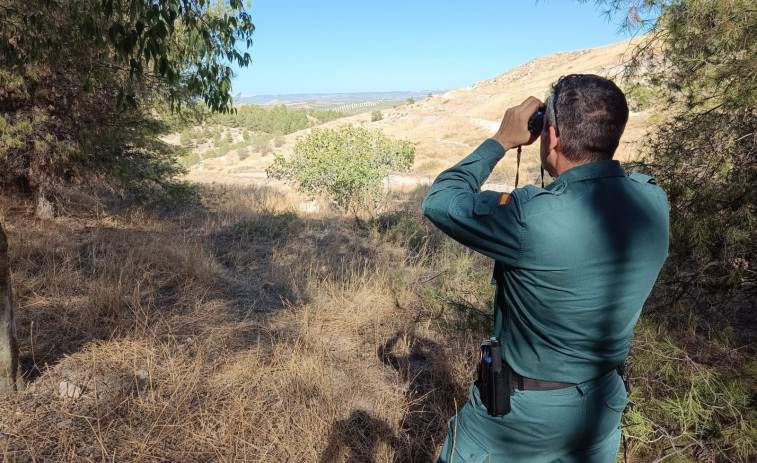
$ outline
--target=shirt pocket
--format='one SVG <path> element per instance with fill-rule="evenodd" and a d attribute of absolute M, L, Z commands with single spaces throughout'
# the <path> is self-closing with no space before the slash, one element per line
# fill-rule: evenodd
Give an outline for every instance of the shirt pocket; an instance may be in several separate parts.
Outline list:
<path fill-rule="evenodd" d="M 493 215 L 497 208 L 498 207 L 501 194 L 493 191 L 488 191 L 477 194 L 474 199 L 473 216 L 486 216 Z"/>

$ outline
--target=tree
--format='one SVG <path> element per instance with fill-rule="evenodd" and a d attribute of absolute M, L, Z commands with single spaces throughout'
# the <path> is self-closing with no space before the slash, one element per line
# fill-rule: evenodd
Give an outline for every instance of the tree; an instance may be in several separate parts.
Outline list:
<path fill-rule="evenodd" d="M 7 239 L 0 223 L 0 395 L 5 395 L 15 392 L 23 387 L 23 382 L 19 375 L 19 354 L 16 336 L 9 265 Z"/>
<path fill-rule="evenodd" d="M 749 398 L 755 381 L 749 372 L 749 357 L 735 352 L 754 352 L 748 344 L 753 338 L 754 305 L 757 294 L 757 84 L 757 2 L 753 0 L 603 0 L 595 3 L 609 7 L 609 14 L 620 14 L 627 28 L 649 27 L 651 32 L 635 53 L 628 74 L 650 88 L 658 99 L 655 117 L 660 122 L 652 126 L 645 148 L 643 160 L 636 165 L 653 174 L 669 196 L 671 225 L 670 254 L 657 295 L 666 297 L 653 305 L 667 310 L 651 313 L 674 328 L 670 330 L 687 348 L 681 349 L 668 339 L 659 343 L 666 353 L 658 357 L 645 383 L 661 385 L 641 388 L 646 397 L 635 400 L 638 411 L 627 415 L 631 435 L 646 443 L 641 450 L 659 462 L 668 458 L 690 461 L 754 461 L 757 450 L 757 413 Z M 644 347 L 647 352 L 654 350 L 651 342 Z M 661 370 L 659 359 L 667 363 Z M 659 326 L 653 334 L 660 336 Z"/>
<path fill-rule="evenodd" d="M 274 162 L 267 170 L 268 176 L 294 184 L 299 191 L 311 195 L 326 193 L 341 207 L 356 212 L 359 208 L 368 206 L 369 210 L 373 210 L 381 196 L 381 182 L 391 172 L 399 172 L 408 170 L 414 161 L 415 147 L 408 141 L 392 140 L 379 131 L 370 131 L 364 128 L 346 125 L 336 129 L 315 129 L 305 138 L 298 138 L 293 153 L 289 161 L 280 155 L 276 156 Z"/>
<path fill-rule="evenodd" d="M 232 64 L 247 66 L 250 55 L 237 47 L 249 47 L 254 27 L 240 0 L 231 0 L 225 4 L 203 0 L 43 0 L 31 2 L 20 0 L 0 0 L 0 154 L 2 169 L 0 180 L 42 194 L 58 182 L 81 184 L 108 178 L 124 182 L 137 181 L 137 189 L 144 188 L 144 180 L 152 185 L 166 187 L 181 169 L 175 159 L 182 152 L 160 141 L 157 136 L 166 129 L 165 108 L 179 109 L 200 99 L 212 110 L 220 112 L 232 110 L 231 88 Z"/>
<path fill-rule="evenodd" d="M 202 0 L 0 0 L 0 186 L 13 186 L 18 191 L 36 195 L 41 210 L 49 210 L 57 188 L 63 184 L 97 187 L 126 186 L 134 193 L 146 197 L 186 190 L 174 177 L 183 170 L 177 160 L 183 149 L 169 146 L 157 137 L 167 129 L 165 108 L 177 109 L 200 99 L 214 112 L 231 111 L 231 64 L 246 66 L 251 57 L 237 48 L 238 43 L 249 48 L 254 27 L 240 0 L 223 4 Z M 15 339 L 5 236 L 0 232 L 0 390 L 9 391 L 17 389 L 18 346 Z"/>
<path fill-rule="evenodd" d="M 375 110 L 371 112 L 371 122 L 375 122 L 380 121 L 383 119 L 383 115 L 381 111 L 379 110 Z"/>
<path fill-rule="evenodd" d="M 671 252 L 669 268 L 675 269 L 675 275 L 668 275 L 679 282 L 682 291 L 687 291 L 693 285 L 715 291 L 728 291 L 740 287 L 740 294 L 750 296 L 757 294 L 757 273 L 753 270 L 757 257 L 757 82 L 754 76 L 757 60 L 757 5 L 754 0 L 598 0 L 596 4 L 609 7 L 608 15 L 620 14 L 626 28 L 651 28 L 648 38 L 636 51 L 628 73 L 643 75 L 645 84 L 660 101 L 658 118 L 662 121 L 650 134 L 643 166 L 649 169 L 668 193 L 671 206 Z"/>

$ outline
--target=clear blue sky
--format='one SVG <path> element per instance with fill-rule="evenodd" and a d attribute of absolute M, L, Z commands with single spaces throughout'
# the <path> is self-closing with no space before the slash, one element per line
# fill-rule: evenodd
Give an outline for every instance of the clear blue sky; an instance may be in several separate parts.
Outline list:
<path fill-rule="evenodd" d="M 249 95 L 383 91 L 445 90 L 463 87 L 492 77 L 529 60 L 558 52 L 602 46 L 628 38 L 627 33 L 619 34 L 617 24 L 610 23 L 592 3 L 584 4 L 569 0 L 435 0 L 253 0 L 248 8 L 256 27 L 251 50 L 252 62 L 249 68 L 240 69 L 233 83 L 233 92 Z"/>

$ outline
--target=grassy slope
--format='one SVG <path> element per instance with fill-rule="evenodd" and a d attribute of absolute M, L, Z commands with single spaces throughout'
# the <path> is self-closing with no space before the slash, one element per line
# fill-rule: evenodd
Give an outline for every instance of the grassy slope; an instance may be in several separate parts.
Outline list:
<path fill-rule="evenodd" d="M 430 461 L 445 433 L 445 421 L 465 399 L 474 339 L 455 327 L 468 323 L 438 303 L 459 279 L 463 289 L 476 260 L 488 272 L 488 264 L 459 247 L 443 244 L 442 238 L 419 219 L 417 194 L 410 200 L 412 215 L 397 210 L 378 225 L 360 226 L 351 218 L 327 214 L 302 216 L 294 213 L 284 195 L 265 190 L 216 190 L 207 196 L 209 208 L 178 213 L 162 220 L 137 211 L 121 216 L 76 216 L 41 222 L 31 217 L 31 209 L 19 202 L 6 209 L 5 225 L 9 235 L 23 364 L 32 377 L 26 392 L 0 403 L 1 450 L 9 461 L 365 461 L 370 453 L 380 461 Z"/>
<path fill-rule="evenodd" d="M 433 461 L 446 431 L 446 421 L 466 400 L 479 340 L 485 338 L 491 302 L 490 262 L 443 237 L 419 215 L 422 191 L 394 194 L 389 210 L 376 221 L 364 222 L 329 212 L 304 215 L 295 211 L 297 198 L 270 189 L 206 189 L 206 208 L 179 211 L 161 219 L 137 210 L 122 215 L 80 214 L 43 222 L 32 217 L 32 206 L 3 197 L 13 270 L 22 360 L 30 382 L 25 392 L 0 402 L 0 449 L 5 461 L 259 461 L 346 462 Z M 756 430 L 752 400 L 757 364 L 746 350 L 730 348 L 684 328 L 643 319 L 637 331 L 632 358 L 636 407 L 625 417 L 632 461 L 753 461 Z"/>

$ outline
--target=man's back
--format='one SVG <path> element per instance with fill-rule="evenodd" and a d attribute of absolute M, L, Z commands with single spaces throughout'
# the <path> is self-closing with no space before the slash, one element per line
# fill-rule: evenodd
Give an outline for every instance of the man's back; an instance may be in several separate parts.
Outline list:
<path fill-rule="evenodd" d="M 527 377 L 577 383 L 597 377 L 623 362 L 628 354 L 633 328 L 667 254 L 668 244 L 668 206 L 664 192 L 645 178 L 628 177 L 617 161 L 599 161 L 578 166 L 564 173 L 545 189 L 530 186 L 513 192 L 510 206 L 516 207 L 521 229 L 518 257 L 505 259 L 504 283 L 506 303 L 509 307 L 509 322 L 502 318 L 503 333 L 494 333 L 505 340 L 507 362 L 519 373 Z"/>

